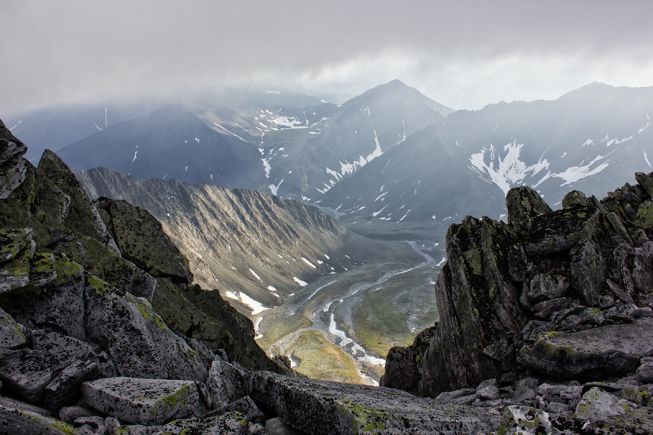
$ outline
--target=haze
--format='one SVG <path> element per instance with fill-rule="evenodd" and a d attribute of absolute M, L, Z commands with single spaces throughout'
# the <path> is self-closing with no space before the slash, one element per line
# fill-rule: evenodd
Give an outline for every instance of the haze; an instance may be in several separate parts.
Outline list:
<path fill-rule="evenodd" d="M 363 0 L 355 1 L 247 1 L 219 2 L 204 0 L 190 2 L 161 0 L 99 2 L 83 0 L 47 1 L 3 0 L 0 16 L 2 65 L 0 72 L 0 113 L 10 113 L 53 104 L 180 95 L 227 86 L 262 86 L 310 92 L 337 100 L 398 77 L 438 101 L 453 108 L 476 108 L 502 100 L 551 98 L 592 81 L 629 86 L 651 86 L 653 79 L 653 59 L 650 55 L 652 3 L 647 1 L 561 0 L 543 2 L 519 1 L 418 1 L 404 2 Z"/>

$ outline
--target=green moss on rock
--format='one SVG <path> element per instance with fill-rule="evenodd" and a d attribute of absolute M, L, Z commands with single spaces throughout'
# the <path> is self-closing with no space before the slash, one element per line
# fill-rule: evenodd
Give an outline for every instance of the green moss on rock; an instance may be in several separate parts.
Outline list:
<path fill-rule="evenodd" d="M 379 434 L 385 432 L 385 423 L 389 416 L 387 412 L 365 407 L 357 403 L 350 401 L 339 402 L 342 410 L 351 416 L 353 428 L 357 433 L 370 433 Z"/>

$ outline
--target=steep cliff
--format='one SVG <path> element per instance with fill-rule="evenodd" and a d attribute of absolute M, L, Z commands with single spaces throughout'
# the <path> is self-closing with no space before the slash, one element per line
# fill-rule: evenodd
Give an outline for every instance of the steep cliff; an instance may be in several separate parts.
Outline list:
<path fill-rule="evenodd" d="M 440 318 L 435 327 L 422 333 L 410 348 L 393 348 L 389 353 L 382 385 L 407 390 L 425 396 L 453 397 L 444 392 L 458 389 L 461 396 L 473 394 L 465 389 L 494 378 L 506 387 L 519 377 L 532 376 L 548 382 L 583 382 L 612 381 L 637 388 L 651 381 L 647 376 L 636 378 L 635 371 L 644 371 L 653 352 L 653 222 L 650 217 L 653 203 L 653 174 L 637 173 L 638 186 L 625 185 L 601 200 L 573 191 L 564 197 L 562 210 L 552 211 L 536 192 L 527 187 L 513 188 L 507 195 L 508 222 L 468 217 L 449 228 L 446 239 L 447 262 L 437 280 L 435 289 Z"/>

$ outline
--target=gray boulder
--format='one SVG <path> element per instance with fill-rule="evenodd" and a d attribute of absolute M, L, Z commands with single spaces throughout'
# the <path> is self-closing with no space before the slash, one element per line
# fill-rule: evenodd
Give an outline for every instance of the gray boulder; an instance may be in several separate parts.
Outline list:
<path fill-rule="evenodd" d="M 510 190 L 506 196 L 506 205 L 508 212 L 508 223 L 515 228 L 518 232 L 523 233 L 528 231 L 535 217 L 551 212 L 550 208 L 538 193 L 526 186 L 522 186 Z"/>
<path fill-rule="evenodd" d="M 475 394 L 482 400 L 492 400 L 497 398 L 499 394 L 499 390 L 498 388 L 496 379 L 488 379 L 483 381 L 476 387 Z"/>
<path fill-rule="evenodd" d="M 80 417 L 85 417 L 97 415 L 96 411 L 80 406 L 70 406 L 66 407 L 63 407 L 59 410 L 58 415 L 61 420 L 68 423 L 71 423 Z"/>
<path fill-rule="evenodd" d="M 595 306 L 599 305 L 599 298 L 602 292 L 606 277 L 606 266 L 601 252 L 596 244 L 590 241 L 586 241 L 572 248 L 570 254 L 571 258 L 570 265 L 570 273 L 572 286 L 581 294 L 583 302 L 588 306 Z"/>
<path fill-rule="evenodd" d="M 133 296 L 128 293 L 123 296 L 113 293 L 106 284 L 98 283 L 89 285 L 86 294 L 86 315 L 85 322 L 88 339 L 107 350 L 120 376 L 169 379 L 188 379 L 202 382 L 208 377 L 205 363 L 197 352 L 192 349 L 184 340 L 169 329 L 147 300 Z"/>
<path fill-rule="evenodd" d="M 80 396 L 79 391 L 79 387 L 83 382 L 95 379 L 98 375 L 98 364 L 94 361 L 76 361 L 65 368 L 46 386 L 43 395 L 43 406 L 53 412 L 61 409 L 64 405 L 71 404 L 78 400 Z"/>
<path fill-rule="evenodd" d="M 24 346 L 26 343 L 26 338 L 23 326 L 18 323 L 7 313 L 0 307 L 0 349 L 13 349 Z"/>
<path fill-rule="evenodd" d="M 644 173 L 639 172 L 635 174 L 635 176 L 637 182 L 647 194 L 648 194 L 649 198 L 653 198 L 653 173 L 649 173 L 648 175 Z"/>
<path fill-rule="evenodd" d="M 3 386 L 28 402 L 33 403 L 39 403 L 42 399 L 45 388 L 67 367 L 79 361 L 85 361 L 95 358 L 94 353 L 89 345 L 73 338 L 54 332 L 36 330 L 31 333 L 32 347 L 15 350 L 0 350 L 0 378 L 3 382 Z"/>
<path fill-rule="evenodd" d="M 30 261 L 34 254 L 35 248 L 35 244 L 32 238 L 32 230 L 28 228 L 24 229 L 0 229 L 0 254 L 3 260 L 0 260 L 0 294 L 24 287 L 29 283 L 30 265 Z"/>
<path fill-rule="evenodd" d="M 53 418 L 45 411 L 32 406 L 0 397 L 0 433 L 4 434 L 19 435 L 32 435 L 36 434 L 45 435 L 70 435 L 75 433 L 72 426 L 64 422 Z"/>
<path fill-rule="evenodd" d="M 535 304 L 543 301 L 562 297 L 569 288 L 569 280 L 563 275 L 547 273 L 541 273 L 536 275 L 532 278 L 526 293 L 526 299 L 531 304 Z"/>
<path fill-rule="evenodd" d="M 622 399 L 599 388 L 593 387 L 585 393 L 576 407 L 574 416 L 583 430 L 589 432 L 609 427 L 611 433 L 639 433 L 644 434 L 653 432 L 653 409 L 646 407 L 641 407 L 630 401 Z"/>
<path fill-rule="evenodd" d="M 126 422 L 139 424 L 152 425 L 162 424 L 174 418 L 184 418 L 196 416 L 201 414 L 199 395 L 194 382 L 179 380 L 145 379 L 119 377 L 115 378 L 106 378 L 84 383 L 82 387 L 82 394 L 86 405 L 103 413 L 117 418 Z"/>
<path fill-rule="evenodd" d="M 239 367 L 219 359 L 216 359 L 211 363 L 206 384 L 208 391 L 208 403 L 210 407 L 216 408 L 225 406 L 225 405 L 246 395 L 244 387 L 244 383 L 245 371 Z"/>
<path fill-rule="evenodd" d="M 572 333 L 565 333 L 553 331 L 541 335 L 534 344 L 524 346 L 520 351 L 518 357 L 519 362 L 530 369 L 561 379 L 576 379 L 595 380 L 634 372 L 638 366 L 640 358 L 645 355 L 653 354 L 653 318 L 640 318 L 629 324 L 607 325 Z"/>
<path fill-rule="evenodd" d="M 562 204 L 563 208 L 567 209 L 576 206 L 584 206 L 588 205 L 588 200 L 585 193 L 575 190 L 568 193 L 564 196 L 562 200 Z"/>
<path fill-rule="evenodd" d="M 26 170 L 26 162 L 22 157 L 27 149 L 25 145 L 13 136 L 13 135 L 0 119 L 0 199 L 5 199 L 24 181 Z"/>
<path fill-rule="evenodd" d="M 265 422 L 265 429 L 269 435 L 300 435 L 303 433 L 287 425 L 279 416 L 274 418 L 270 419 Z"/>
<path fill-rule="evenodd" d="M 645 383 L 653 383 L 653 357 L 646 357 L 641 359 L 640 364 L 636 372 L 638 378 L 640 382 Z"/>
<path fill-rule="evenodd" d="M 120 252 L 100 216 L 98 211 L 91 201 L 82 184 L 64 162 L 52 151 L 46 150 L 42 155 L 38 167 L 38 174 L 41 181 L 47 186 L 64 194 L 68 199 L 68 206 L 64 208 L 64 212 L 61 216 L 61 223 L 74 232 L 96 239 L 113 251 L 119 254 Z"/>
<path fill-rule="evenodd" d="M 549 414 L 547 412 L 527 406 L 512 405 L 505 408 L 502 416 L 500 433 L 531 435 L 546 433 L 552 433 L 553 428 Z"/>
<path fill-rule="evenodd" d="M 449 404 L 439 403 L 432 399 L 416 397 L 408 393 L 386 388 L 318 381 L 300 378 L 291 378 L 267 372 L 255 372 L 250 375 L 248 382 L 249 395 L 257 402 L 267 404 L 285 422 L 296 429 L 315 434 L 346 433 L 436 433 L 440 432 L 457 433 L 490 433 L 499 427 L 500 411 L 486 408 L 474 408 Z"/>

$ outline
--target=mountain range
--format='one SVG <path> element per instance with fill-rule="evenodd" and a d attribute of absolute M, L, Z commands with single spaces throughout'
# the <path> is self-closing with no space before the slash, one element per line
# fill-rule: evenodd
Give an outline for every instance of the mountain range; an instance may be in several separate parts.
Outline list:
<path fill-rule="evenodd" d="M 144 106 L 110 110 L 117 122 L 97 125 L 98 108 L 71 124 L 65 120 L 79 112 L 63 108 L 54 119 L 64 120 L 55 126 L 44 122 L 44 111 L 13 117 L 14 133 L 37 138 L 54 130 L 55 145 L 61 146 L 62 132 L 68 130 L 71 143 L 58 150 L 61 157 L 76 170 L 106 167 L 140 179 L 157 178 L 241 188 L 253 188 L 311 203 L 334 211 L 347 222 L 408 223 L 438 225 L 466 214 L 501 216 L 505 211 L 501 200 L 510 187 L 527 183 L 556 207 L 567 190 L 578 189 L 601 196 L 615 181 L 631 180 L 633 171 L 651 169 L 652 154 L 647 147 L 652 138 L 653 88 L 626 88 L 594 83 L 549 101 L 497 103 L 475 111 L 449 109 L 396 80 L 371 89 L 339 106 L 311 96 L 279 90 L 237 89 L 202 96 L 147 111 Z"/>

